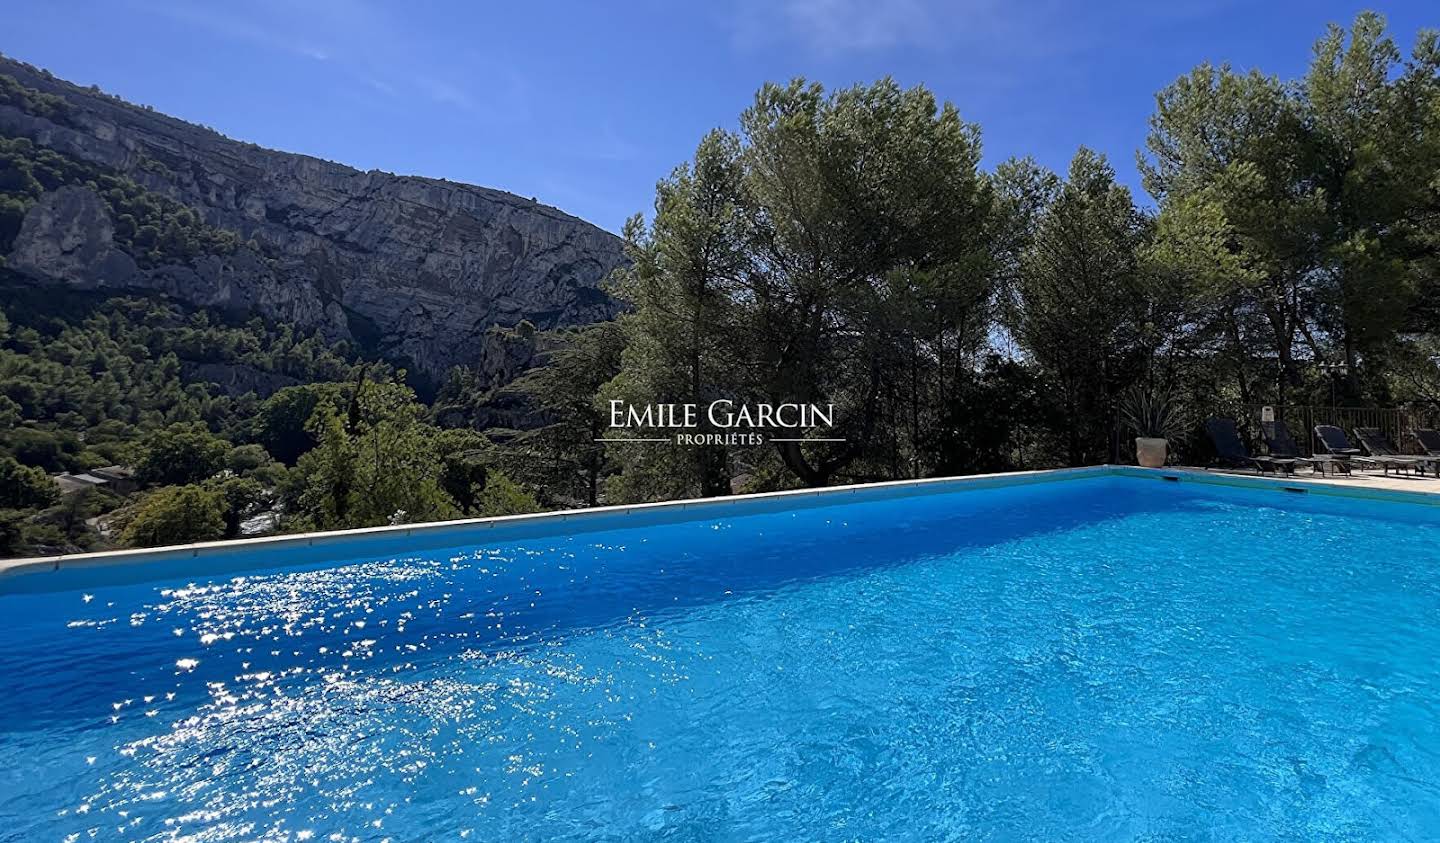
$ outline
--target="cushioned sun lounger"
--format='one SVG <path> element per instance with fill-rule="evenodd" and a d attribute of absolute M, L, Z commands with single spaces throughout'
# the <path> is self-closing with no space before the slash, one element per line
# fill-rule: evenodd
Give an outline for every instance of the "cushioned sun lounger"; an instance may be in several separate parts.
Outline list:
<path fill-rule="evenodd" d="M 1378 460 L 1388 460 L 1398 468 L 1418 468 L 1423 472 L 1424 466 L 1429 465 L 1434 469 L 1437 457 L 1401 454 L 1392 441 L 1381 429 L 1373 427 L 1356 427 L 1354 433 L 1369 456 Z"/>
<path fill-rule="evenodd" d="M 1428 455 L 1433 456 L 1440 457 L 1440 430 L 1433 429 L 1417 428 L 1414 432 L 1415 436 L 1421 447 Z"/>
<path fill-rule="evenodd" d="M 1254 468 L 1259 472 L 1270 470 L 1292 473 L 1297 460 L 1293 459 L 1251 455 L 1238 433 L 1235 422 L 1231 419 L 1211 418 L 1205 422 L 1205 429 L 1215 448 L 1216 454 L 1216 464 L 1224 466 Z"/>
<path fill-rule="evenodd" d="M 1326 452 L 1337 457 L 1343 457 L 1355 464 L 1366 466 L 1387 468 L 1384 464 L 1363 454 L 1360 449 L 1354 447 L 1342 429 L 1332 425 L 1315 425 L 1314 430 L 1317 439 Z"/>
<path fill-rule="evenodd" d="M 1306 457 L 1301 454 L 1296 441 L 1283 420 L 1261 422 L 1261 429 L 1269 454 L 1274 457 L 1289 458 L 1311 465 L 1315 472 L 1324 473 L 1327 467 L 1346 474 L 1350 473 L 1348 456 L 1325 455 L 1314 457 Z"/>

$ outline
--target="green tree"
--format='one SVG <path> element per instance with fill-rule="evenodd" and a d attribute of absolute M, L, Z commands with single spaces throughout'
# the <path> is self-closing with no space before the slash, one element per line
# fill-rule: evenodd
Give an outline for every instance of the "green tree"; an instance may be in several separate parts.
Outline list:
<path fill-rule="evenodd" d="M 433 438 L 433 447 L 442 464 L 440 486 L 464 515 L 475 515 L 479 513 L 479 498 L 487 483 L 493 448 L 484 436 L 472 430 L 458 429 L 450 429 L 437 432 Z"/>
<path fill-rule="evenodd" d="M 480 516 L 488 517 L 525 514 L 539 511 L 540 507 L 533 497 L 521 487 L 503 474 L 496 472 L 491 475 L 479 499 Z"/>
<path fill-rule="evenodd" d="M 1018 343 L 1037 364 L 1063 404 L 1065 453 L 1072 466 L 1105 460 L 1108 452 L 1108 434 L 1114 414 L 1114 399 L 1120 387 L 1142 373 L 1151 351 L 1145 330 L 1150 291 L 1140 260 L 1148 225 L 1104 158 L 1082 147 L 1073 160 L 1067 177 L 1038 215 L 1032 240 L 1022 253 L 1012 301 L 1007 312 L 1007 325 Z"/>
<path fill-rule="evenodd" d="M 440 486 L 442 464 L 429 437 L 433 429 L 409 419 L 386 419 L 365 429 L 355 442 L 355 483 L 350 511 L 355 526 L 422 522 L 452 518 L 459 514 L 455 504 Z"/>
<path fill-rule="evenodd" d="M 549 489 L 561 500 L 579 500 L 592 507 L 598 503 L 602 480 L 609 468 L 605 443 L 596 440 L 606 437 L 610 415 L 596 393 L 619 374 L 626 336 L 618 323 L 604 322 L 592 326 L 555 332 L 549 339 L 557 345 L 536 368 L 532 369 L 510 386 L 510 390 L 525 396 L 543 421 L 538 427 L 521 432 L 512 447 L 525 455 L 519 462 L 529 469 L 526 479 Z"/>
<path fill-rule="evenodd" d="M 262 446 L 255 444 L 247 444 L 233 447 L 226 456 L 225 467 L 232 472 L 238 475 L 244 475 L 272 465 L 273 461 L 270 455 Z"/>
<path fill-rule="evenodd" d="M 190 422 L 172 424 L 151 434 L 143 443 L 141 456 L 137 466 L 137 474 L 144 483 L 175 485 L 193 484 L 209 478 L 223 468 L 231 447 L 228 443 L 212 434 L 203 424 Z"/>
<path fill-rule="evenodd" d="M 354 444 L 335 410 L 327 405 L 322 405 L 311 417 L 308 426 L 319 444 L 301 456 L 296 467 L 295 493 L 292 497 L 291 513 L 305 519 L 305 526 L 323 529 L 334 529 L 352 525 L 351 506 L 356 479 L 356 456 Z"/>
<path fill-rule="evenodd" d="M 753 391 L 767 401 L 835 404 L 837 444 L 776 443 L 781 459 L 802 483 L 821 486 L 860 460 L 861 476 L 907 476 L 924 470 L 913 454 L 920 429 L 931 421 L 940 396 L 971 375 L 975 352 L 984 341 L 994 272 L 987 241 L 993 194 L 979 171 L 980 130 L 921 86 L 904 91 L 888 79 L 823 96 L 819 87 L 798 82 L 763 89 L 741 123 L 749 142 L 748 184 L 757 208 L 757 238 L 767 271 L 753 276 L 743 298 L 752 301 L 749 344 L 758 350 L 745 370 L 759 375 Z"/>
<path fill-rule="evenodd" d="M 129 547 L 147 547 L 220 539 L 225 533 L 224 503 L 220 494 L 195 485 L 161 487 L 139 503 L 121 535 L 121 541 Z"/>
<path fill-rule="evenodd" d="M 1196 334 L 1229 366 L 1240 400 L 1287 402 L 1318 364 L 1345 365 L 1350 400 L 1383 400 L 1386 380 L 1379 375 L 1391 353 L 1417 333 L 1430 333 L 1440 309 L 1423 306 L 1422 290 L 1433 289 L 1436 220 L 1440 188 L 1433 176 L 1440 164 L 1440 56 L 1434 31 L 1422 31 L 1408 61 L 1386 35 L 1383 17 L 1363 12 L 1348 32 L 1335 26 L 1316 44 L 1314 61 L 1303 79 L 1290 83 L 1253 71 L 1243 74 L 1204 64 L 1160 92 L 1141 164 L 1145 184 L 1161 207 L 1157 252 L 1212 294 L 1195 318 Z"/>
<path fill-rule="evenodd" d="M 350 401 L 345 420 L 328 405 L 321 404 L 311 418 L 310 427 L 320 444 L 302 456 L 297 465 L 296 491 L 292 493 L 294 514 L 309 526 L 330 529 L 437 520 L 458 515 L 457 505 L 441 486 L 442 462 L 435 439 L 436 430 L 420 421 L 421 408 L 408 390 L 362 383 Z"/>
<path fill-rule="evenodd" d="M 78 437 L 70 431 L 24 427 L 0 434 L 0 441 L 16 460 L 24 464 L 39 467 L 52 472 L 69 471 L 78 467 L 77 459 L 82 447 Z"/>
<path fill-rule="evenodd" d="M 231 476 L 207 484 L 207 489 L 217 495 L 222 504 L 222 515 L 224 522 L 224 537 L 231 538 L 238 536 L 242 522 L 253 513 L 267 498 L 265 489 L 255 478 Z"/>
<path fill-rule="evenodd" d="M 341 404 L 342 384 L 311 384 L 281 389 L 262 403 L 253 423 L 255 441 L 278 460 L 288 465 L 294 465 L 302 455 L 317 445 L 316 434 L 309 424 L 312 415 L 322 403 L 338 408 Z"/>
<path fill-rule="evenodd" d="M 87 549 L 98 542 L 98 536 L 88 523 L 89 519 L 115 507 L 117 501 L 112 495 L 93 488 L 86 488 L 62 496 L 57 503 L 35 515 L 31 522 L 53 532 L 55 544 Z"/>
<path fill-rule="evenodd" d="M 680 166 L 657 186 L 655 221 L 647 228 L 638 216 L 627 223 L 625 234 L 632 266 L 616 275 L 616 291 L 635 306 L 620 322 L 626 339 L 622 369 L 602 399 L 641 407 L 652 404 L 704 404 L 733 393 L 738 294 L 750 259 L 747 247 L 749 222 L 740 139 L 717 129 L 704 136 L 691 163 Z M 692 488 L 703 496 L 730 494 L 730 478 L 727 449 L 717 444 L 676 449 L 622 452 L 630 486 L 639 481 L 664 493 L 687 495 Z M 607 335 L 595 335 L 598 342 L 581 351 L 606 350 Z M 583 457 L 595 464 L 600 455 L 593 450 Z M 598 480 L 599 466 L 594 464 L 585 470 Z M 696 433 L 714 433 L 704 420 Z M 586 421 L 583 410 L 568 415 Z"/>
<path fill-rule="evenodd" d="M 1397 342 L 1438 324 L 1415 307 L 1423 291 L 1434 290 L 1435 220 L 1440 201 L 1440 118 L 1440 57 L 1436 31 L 1421 32 L 1408 62 L 1385 32 L 1384 18 L 1368 11 L 1357 16 L 1349 32 L 1334 25 L 1315 46 L 1315 58 L 1300 85 L 1318 156 L 1318 179 L 1326 200 L 1326 223 L 1321 253 L 1315 320 L 1322 337 L 1318 351 L 1327 361 L 1345 363 L 1352 395 L 1381 386 L 1372 375 L 1364 385 L 1368 368 L 1381 369 Z"/>
<path fill-rule="evenodd" d="M 25 537 L 25 513 L 18 510 L 0 509 L 0 558 L 18 557 L 29 551 Z"/>
<path fill-rule="evenodd" d="M 1300 382 L 1299 359 L 1306 318 L 1315 297 L 1314 282 L 1318 261 L 1319 232 L 1324 223 L 1324 199 L 1311 175 L 1313 155 L 1303 108 L 1281 80 L 1253 71 L 1242 76 L 1225 67 L 1202 65 L 1161 92 L 1147 143 L 1151 158 L 1140 162 L 1146 188 L 1160 201 L 1163 213 L 1178 202 L 1194 220 L 1214 219 L 1225 234 L 1224 250 L 1235 256 L 1236 275 L 1216 277 L 1222 302 L 1216 313 L 1224 321 L 1212 331 L 1236 346 L 1234 358 L 1247 367 L 1235 373 L 1242 391 L 1247 393 L 1255 376 L 1248 369 L 1260 348 L 1275 363 L 1268 373 L 1269 391 L 1282 404 L 1287 390 Z"/>
<path fill-rule="evenodd" d="M 10 457 L 0 456 L 0 509 L 23 509 L 49 506 L 59 499 L 59 488 L 43 469 L 23 465 Z"/>
<path fill-rule="evenodd" d="M 696 402 L 720 396 L 753 402 L 834 405 L 835 425 L 823 435 L 842 442 L 797 443 L 795 435 L 767 429 L 777 457 L 800 484 L 823 485 L 841 477 L 908 476 L 928 470 L 936 455 L 923 453 L 923 430 L 937 419 L 946 396 L 974 377 L 974 364 L 986 337 L 997 264 L 988 235 L 995 221 L 992 186 L 979 172 L 979 130 L 922 87 L 904 90 L 888 79 L 830 94 L 802 80 L 764 87 L 741 119 L 740 136 L 712 133 L 703 140 L 693 161 L 659 186 L 653 225 L 634 221 L 626 231 L 635 265 L 618 279 L 617 292 L 635 306 L 621 321 L 627 340 L 621 372 L 600 397 L 633 403 Z M 729 475 L 700 451 L 635 448 L 616 452 L 625 465 L 616 488 L 622 499 L 724 492 Z"/>

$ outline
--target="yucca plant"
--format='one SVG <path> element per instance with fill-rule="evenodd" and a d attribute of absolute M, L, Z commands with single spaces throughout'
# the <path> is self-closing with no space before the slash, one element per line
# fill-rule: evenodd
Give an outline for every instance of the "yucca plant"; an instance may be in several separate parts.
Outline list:
<path fill-rule="evenodd" d="M 1173 393 L 1168 388 L 1146 383 L 1137 383 L 1123 393 L 1119 403 L 1120 419 L 1140 437 L 1173 440 L 1183 439 L 1190 427 L 1190 418 Z"/>

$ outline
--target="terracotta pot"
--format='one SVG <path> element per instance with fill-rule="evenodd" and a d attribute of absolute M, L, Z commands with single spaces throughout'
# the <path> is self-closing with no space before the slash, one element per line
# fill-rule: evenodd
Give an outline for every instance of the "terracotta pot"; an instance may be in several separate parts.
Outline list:
<path fill-rule="evenodd" d="M 1167 440 L 1162 438 L 1137 437 L 1136 441 L 1137 463 L 1143 467 L 1158 468 L 1164 466 L 1167 458 Z"/>

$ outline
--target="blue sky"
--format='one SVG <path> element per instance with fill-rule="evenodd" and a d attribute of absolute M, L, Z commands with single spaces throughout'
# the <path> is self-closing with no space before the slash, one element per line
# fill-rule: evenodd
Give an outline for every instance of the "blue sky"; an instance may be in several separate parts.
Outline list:
<path fill-rule="evenodd" d="M 240 139 L 354 165 L 482 184 L 532 196 L 617 232 L 627 215 L 652 208 L 654 182 L 691 154 L 702 133 L 715 126 L 732 127 L 761 83 L 802 75 L 834 88 L 891 75 L 907 86 L 922 82 L 982 126 L 988 167 L 1013 155 L 1029 154 L 1060 170 L 1081 143 L 1103 151 L 1139 195 L 1134 161 L 1157 90 L 1203 59 L 1291 77 L 1301 72 L 1327 21 L 1347 23 L 1363 7 L 1380 10 L 1407 51 L 1420 26 L 1440 26 L 1440 11 L 1432 0 L 1402 2 L 1131 0 L 764 0 L 539 2 L 338 0 L 227 2 L 164 0 L 11 0 L 0 33 L 0 51 Z"/>

